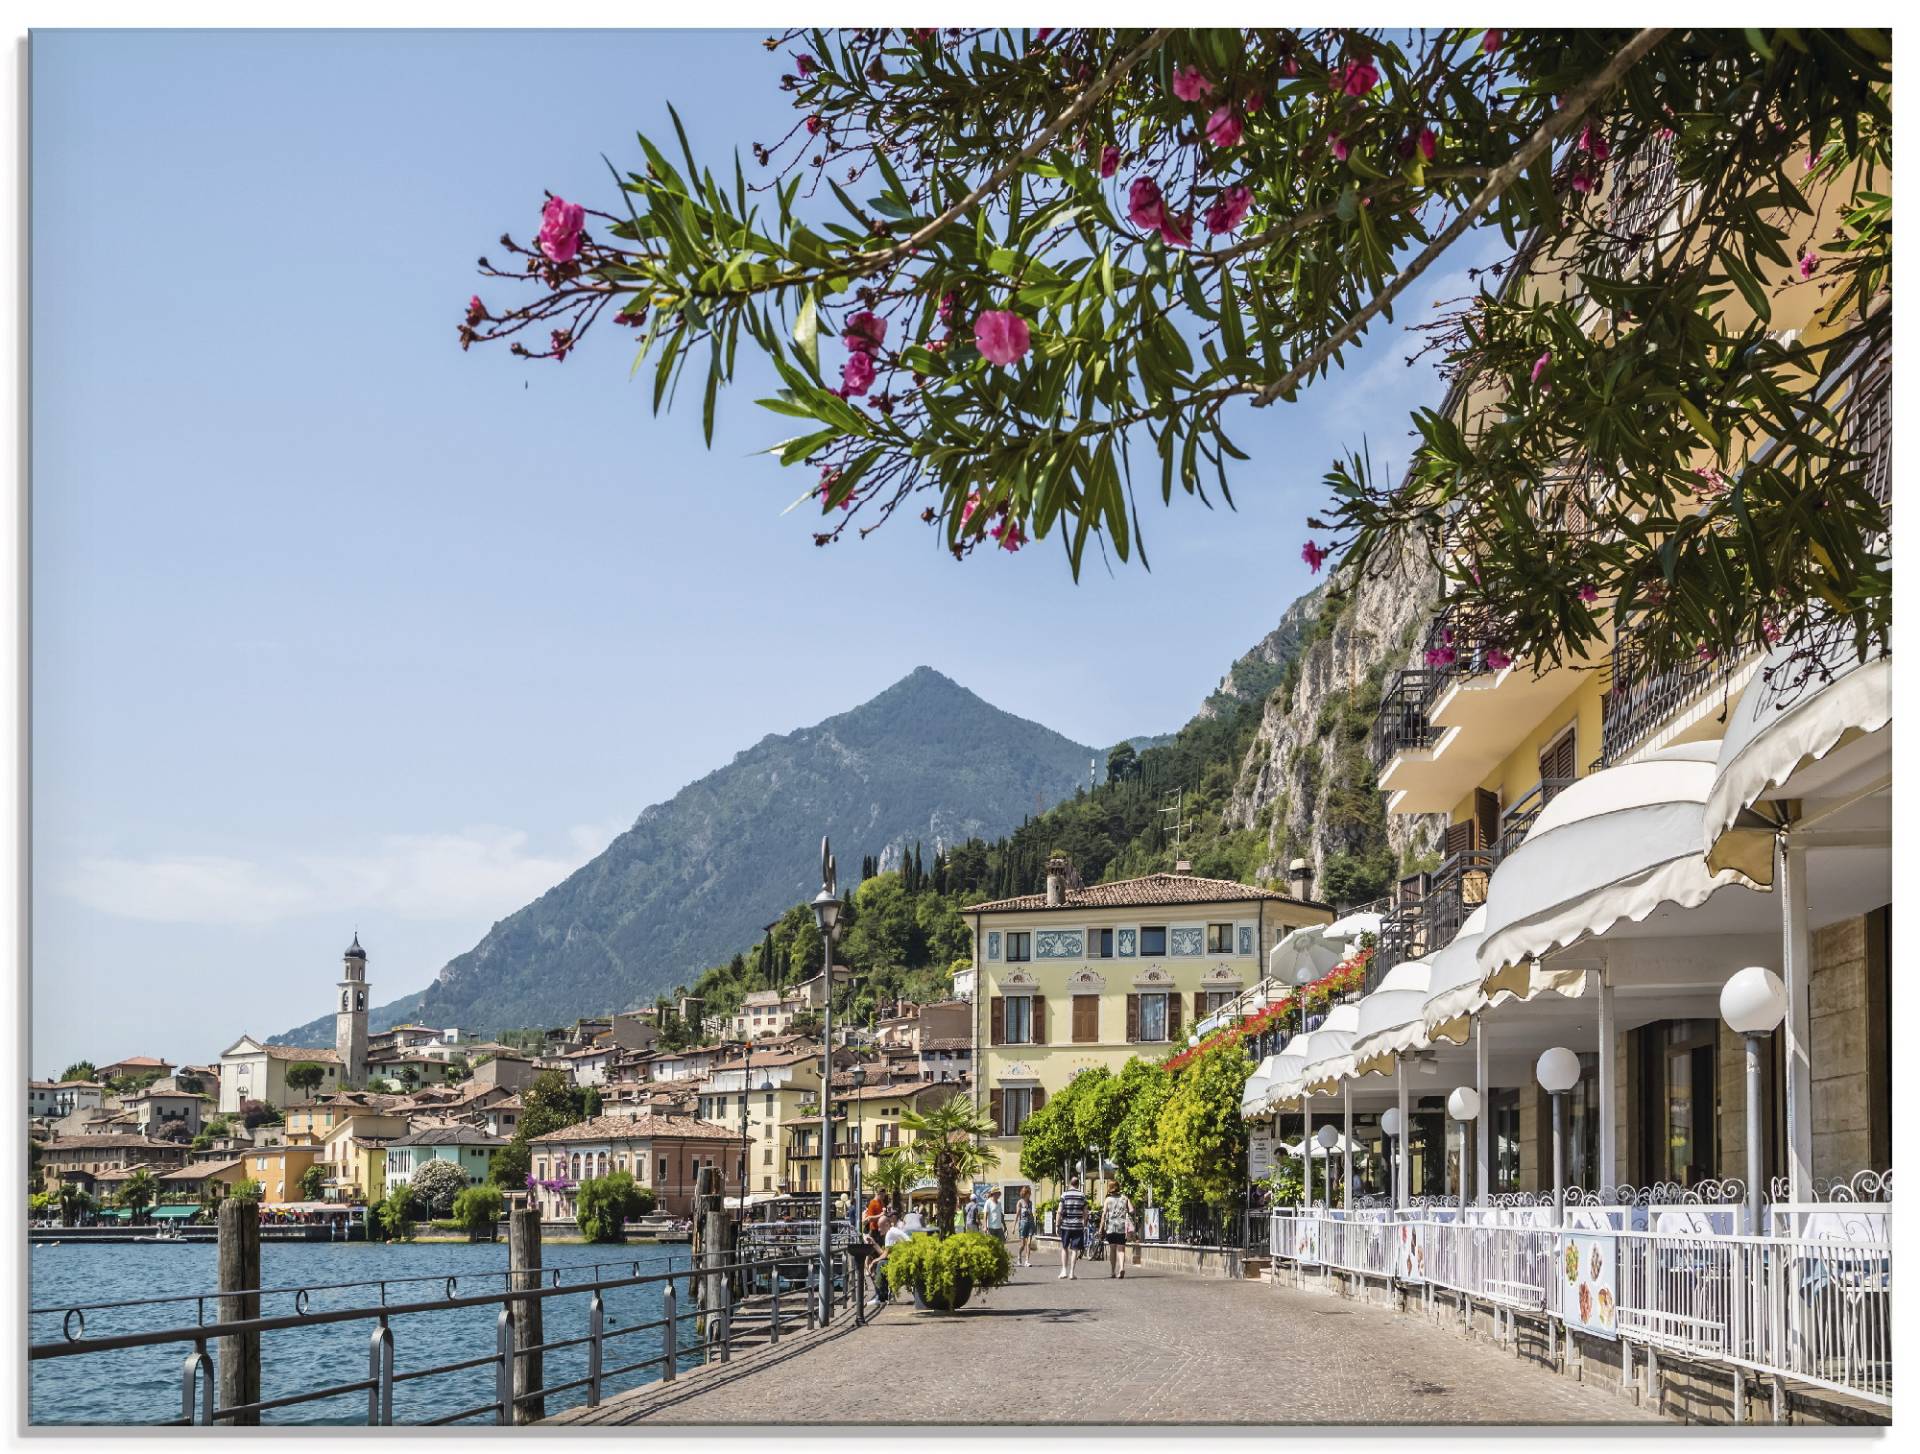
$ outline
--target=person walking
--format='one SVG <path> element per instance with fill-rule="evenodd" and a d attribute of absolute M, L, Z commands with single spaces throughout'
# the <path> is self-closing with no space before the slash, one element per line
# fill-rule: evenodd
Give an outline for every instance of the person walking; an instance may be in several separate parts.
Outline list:
<path fill-rule="evenodd" d="M 1111 1185 L 1103 1202 L 1100 1219 L 1108 1254 L 1110 1278 L 1124 1278 L 1126 1245 L 1133 1212 L 1129 1199 L 1115 1185 Z"/>
<path fill-rule="evenodd" d="M 1037 1230 L 1037 1221 L 1030 1188 L 1023 1188 L 1015 1211 L 1015 1226 L 1017 1241 L 1016 1265 L 1031 1268 Z"/>
<path fill-rule="evenodd" d="M 1058 1279 L 1074 1279 L 1077 1275 L 1073 1266 L 1082 1246 L 1086 1231 L 1088 1210 L 1087 1197 L 1081 1189 L 1079 1175 L 1072 1175 L 1061 1196 L 1056 1215 L 1056 1228 L 1060 1236 L 1061 1250 L 1061 1268 Z"/>

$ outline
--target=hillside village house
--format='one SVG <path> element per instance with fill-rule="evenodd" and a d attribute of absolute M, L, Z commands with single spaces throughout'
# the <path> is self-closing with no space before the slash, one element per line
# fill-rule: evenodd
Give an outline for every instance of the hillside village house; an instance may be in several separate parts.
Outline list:
<path fill-rule="evenodd" d="M 142 1134 L 155 1137 L 163 1127 L 171 1125 L 185 1126 L 189 1139 L 200 1132 L 205 1102 L 198 1096 L 177 1091 L 162 1091 L 155 1087 L 117 1098 L 120 1108 L 131 1116 L 134 1124 Z"/>
<path fill-rule="evenodd" d="M 458 1167 L 466 1177 L 469 1185 L 477 1185 L 487 1180 L 492 1153 L 506 1144 L 506 1140 L 471 1125 L 447 1125 L 415 1129 L 388 1142 L 386 1147 L 385 1176 L 387 1188 L 408 1185 L 424 1166 L 435 1160 L 448 1162 Z"/>
<path fill-rule="evenodd" d="M 902 1144 L 901 1116 L 907 1111 L 924 1109 L 955 1094 L 955 1088 L 924 1080 L 912 1080 L 897 1083 L 855 1086 L 835 1084 L 832 1100 L 833 1125 L 832 1190 L 839 1194 L 852 1190 L 852 1169 L 857 1162 L 861 1167 L 860 1184 L 868 1188 L 877 1158 Z M 816 1106 L 810 1115 L 795 1116 L 786 1126 L 783 1152 L 785 1191 L 795 1195 L 817 1194 L 820 1189 L 820 1117 Z"/>
<path fill-rule="evenodd" d="M 82 1110 L 97 1110 L 104 1105 L 106 1093 L 105 1086 L 96 1080 L 75 1080 L 56 1083 L 53 1094 L 54 1116 L 65 1117 Z"/>
<path fill-rule="evenodd" d="M 707 1077 L 719 1062 L 733 1057 L 736 1053 L 733 1047 L 720 1043 L 674 1051 L 661 1050 L 655 1053 L 650 1060 L 650 1076 L 655 1081 L 697 1080 Z"/>
<path fill-rule="evenodd" d="M 27 1112 L 29 1119 L 50 1119 L 56 1115 L 55 1107 L 58 1082 L 30 1080 L 28 1084 L 28 1103 Z"/>
<path fill-rule="evenodd" d="M 818 1046 L 789 1043 L 776 1048 L 727 1047 L 736 1057 L 714 1067 L 713 1073 L 698 1086 L 697 1113 L 700 1120 L 727 1128 L 733 1137 L 734 1153 L 718 1163 L 727 1171 L 727 1184 L 732 1194 L 739 1193 L 741 1120 L 746 1117 L 747 1166 L 745 1174 L 749 1200 L 774 1196 L 786 1189 L 785 1166 L 786 1127 L 810 1111 L 817 1117 L 822 1052 Z M 851 1064 L 850 1051 L 835 1050 L 836 1066 Z"/>
<path fill-rule="evenodd" d="M 243 1157 L 245 1177 L 260 1182 L 262 1205 L 280 1205 L 306 1200 L 301 1191 L 301 1181 L 307 1171 L 319 1158 L 320 1147 L 312 1145 L 299 1146 L 282 1145 L 271 1147 L 255 1147 Z"/>
<path fill-rule="evenodd" d="M 104 1134 L 53 1139 L 40 1145 L 39 1165 L 43 1186 L 52 1187 L 68 1180 L 90 1186 L 103 1177 L 145 1165 L 157 1173 L 185 1165 L 189 1155 L 186 1144 L 159 1141 L 134 1134 Z"/>
<path fill-rule="evenodd" d="M 219 1112 L 230 1116 L 240 1114 L 243 1102 L 254 1099 L 279 1110 L 296 1100 L 341 1089 L 339 1056 L 334 1049 L 269 1045 L 250 1036 L 244 1036 L 221 1054 Z M 295 1090 L 285 1084 L 285 1073 L 292 1065 L 308 1061 L 322 1065 L 323 1079 L 315 1091 Z"/>
<path fill-rule="evenodd" d="M 197 1201 L 207 1198 L 210 1189 L 217 1183 L 230 1191 L 233 1185 L 247 1178 L 244 1156 L 218 1156 L 192 1162 L 158 1176 L 161 1200 L 169 1202 Z"/>
<path fill-rule="evenodd" d="M 396 1139 L 408 1133 L 408 1119 L 402 1114 L 357 1110 L 327 1131 L 320 1141 L 320 1160 L 327 1172 L 326 1199 L 371 1204 L 380 1201 L 385 1195 L 386 1148 Z"/>
<path fill-rule="evenodd" d="M 728 1022 L 728 1036 L 737 1041 L 784 1034 L 794 1017 L 808 1007 L 807 999 L 795 992 L 767 989 L 752 991 L 745 995 L 739 1008 Z"/>
<path fill-rule="evenodd" d="M 688 1117 L 651 1113 L 639 1115 L 603 1115 L 532 1140 L 532 1168 L 529 1186 L 544 1220 L 570 1220 L 575 1216 L 574 1194 L 580 1182 L 623 1170 L 654 1194 L 656 1209 L 672 1216 L 691 1215 L 699 1169 L 708 1166 L 724 1166 L 739 1159 L 739 1140 L 725 1128 Z"/>
<path fill-rule="evenodd" d="M 998 1174 L 1008 1189 L 1027 1184 L 1018 1179 L 1021 1122 L 1080 1070 L 1101 1066 L 1117 1073 L 1130 1057 L 1161 1058 L 1186 1044 L 1188 1028 L 1259 980 L 1266 951 L 1296 927 L 1331 921 L 1331 907 L 1277 891 L 1177 872 L 1080 887 L 1070 886 L 1071 864 L 1058 857 L 1049 863 L 1046 892 L 968 906 L 981 991 L 972 1007 L 978 1067 L 973 1096 L 997 1127 Z"/>
<path fill-rule="evenodd" d="M 140 1077 L 151 1078 L 170 1074 L 173 1068 L 171 1063 L 148 1056 L 132 1056 L 110 1064 L 97 1067 L 95 1072 L 103 1082 Z"/>
<path fill-rule="evenodd" d="M 567 1073 L 572 1084 L 580 1087 L 603 1085 L 610 1079 L 610 1067 L 622 1053 L 621 1048 L 609 1042 L 563 1052 L 560 1058 L 567 1063 Z"/>

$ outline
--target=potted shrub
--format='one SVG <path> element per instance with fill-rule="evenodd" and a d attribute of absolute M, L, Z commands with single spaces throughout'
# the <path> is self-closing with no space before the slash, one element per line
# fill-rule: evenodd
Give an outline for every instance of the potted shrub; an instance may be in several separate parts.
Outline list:
<path fill-rule="evenodd" d="M 891 1289 L 908 1291 L 919 1309 L 947 1312 L 957 1311 L 967 1303 L 976 1287 L 1002 1286 L 1010 1275 L 1010 1258 L 1003 1240 L 980 1233 L 962 1233 L 942 1239 L 924 1233 L 894 1247 L 887 1260 L 888 1285 Z"/>

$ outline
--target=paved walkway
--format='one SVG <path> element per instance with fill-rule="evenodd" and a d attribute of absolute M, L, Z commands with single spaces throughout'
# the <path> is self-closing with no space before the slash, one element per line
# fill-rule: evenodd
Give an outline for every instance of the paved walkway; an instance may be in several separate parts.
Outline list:
<path fill-rule="evenodd" d="M 1055 1268 L 1016 1269 L 1014 1283 L 952 1315 L 925 1314 L 893 1304 L 862 1328 L 835 1329 L 666 1387 L 655 1385 L 609 1403 L 583 1421 L 705 1425 L 971 1423 L 1018 1424 L 1592 1424 L 1660 1421 L 1617 1394 L 1536 1369 L 1491 1345 L 1373 1305 L 1259 1281 L 1232 1282 L 1139 1267 L 1117 1282 L 1096 1265 L 1093 1276 L 1062 1282 Z"/>

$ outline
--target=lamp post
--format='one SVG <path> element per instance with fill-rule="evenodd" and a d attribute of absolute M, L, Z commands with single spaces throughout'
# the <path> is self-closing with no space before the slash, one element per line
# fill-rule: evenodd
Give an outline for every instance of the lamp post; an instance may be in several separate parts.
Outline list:
<path fill-rule="evenodd" d="M 744 1058 L 741 1076 L 740 1126 L 742 1141 L 742 1159 L 740 1165 L 739 1215 L 741 1222 L 745 1222 L 745 1206 L 750 1156 L 749 1129 L 749 1102 L 751 1090 L 751 1039 L 743 1039 L 742 1045 Z"/>
<path fill-rule="evenodd" d="M 850 1186 L 850 1207 L 857 1224 L 863 1209 L 863 1175 L 865 1152 L 863 1133 L 863 1099 L 861 1093 L 866 1081 L 866 1068 L 858 1062 L 852 1069 L 850 1076 L 854 1097 L 856 1128 L 853 1143 L 854 1153 Z"/>
<path fill-rule="evenodd" d="M 1399 1149 L 1395 1144 L 1402 1132 L 1402 1118 L 1398 1107 L 1390 1107 L 1379 1117 L 1379 1125 L 1385 1139 L 1383 1144 L 1387 1161 L 1388 1193 L 1396 1209 L 1400 1205 L 1398 1177 Z"/>
<path fill-rule="evenodd" d="M 1565 1096 L 1580 1080 L 1580 1067 L 1577 1055 L 1567 1047 L 1553 1047 L 1543 1052 L 1536 1062 L 1536 1080 L 1552 1096 L 1553 1138 L 1553 1177 L 1556 1226 L 1564 1223 L 1565 1187 L 1564 1134 Z"/>
<path fill-rule="evenodd" d="M 1447 1102 L 1447 1109 L 1450 1116 L 1460 1124 L 1460 1205 L 1463 1215 L 1468 1199 L 1468 1175 L 1469 1127 L 1479 1114 L 1480 1106 L 1478 1094 L 1472 1087 L 1460 1086 L 1450 1093 Z"/>
<path fill-rule="evenodd" d="M 1746 1152 L 1750 1235 L 1762 1235 L 1763 1193 L 1762 1189 L 1761 1042 L 1781 1025 L 1788 1007 L 1788 996 L 1780 978 L 1764 966 L 1750 966 L 1737 972 L 1722 989 L 1718 1005 L 1724 1022 L 1744 1038 L 1746 1057 Z"/>
<path fill-rule="evenodd" d="M 1325 1186 L 1327 1206 L 1331 1210 L 1333 1203 L 1333 1168 L 1332 1149 L 1340 1138 L 1340 1134 L 1332 1124 L 1323 1124 L 1317 1133 L 1315 1138 L 1322 1150 L 1325 1169 L 1323 1180 Z"/>
<path fill-rule="evenodd" d="M 821 851 L 822 887 L 811 904 L 823 942 L 823 1061 L 820 1105 L 822 1125 L 821 1144 L 820 1255 L 819 1324 L 823 1328 L 829 1324 L 832 1306 L 831 1259 L 832 1244 L 831 1221 L 832 1190 L 831 1185 L 832 1128 L 831 1115 L 832 1033 L 832 974 L 835 933 L 841 905 L 836 892 L 836 869 L 828 838 L 823 836 Z"/>

